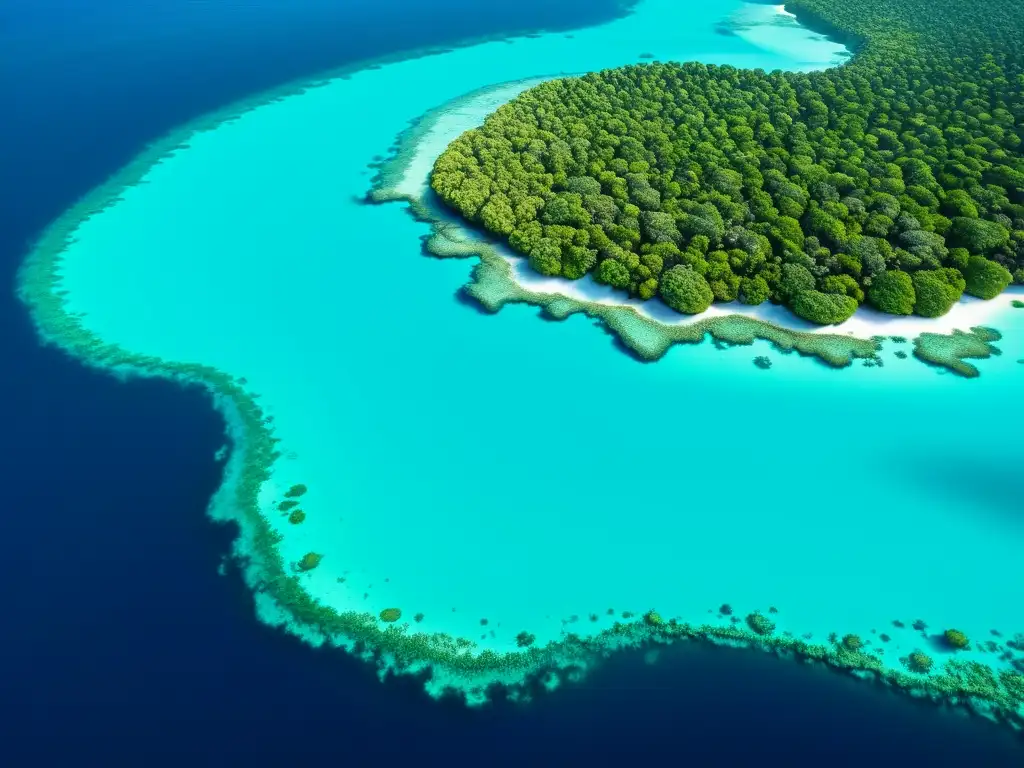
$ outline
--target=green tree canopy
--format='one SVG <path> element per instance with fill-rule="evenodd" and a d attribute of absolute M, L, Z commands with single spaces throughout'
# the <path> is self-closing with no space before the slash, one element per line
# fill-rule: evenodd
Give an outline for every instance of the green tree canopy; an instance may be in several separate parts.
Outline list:
<path fill-rule="evenodd" d="M 1000 264 L 980 256 L 971 256 L 964 274 L 966 281 L 966 292 L 979 298 L 986 299 L 991 299 L 1000 294 L 1011 283 L 1012 275 Z"/>
<path fill-rule="evenodd" d="M 884 312 L 899 315 L 909 315 L 913 313 L 916 301 L 916 297 L 913 280 L 908 273 L 897 270 L 885 272 L 875 278 L 868 295 L 872 305 Z"/>
<path fill-rule="evenodd" d="M 800 291 L 793 299 L 792 308 L 797 315 L 811 322 L 823 325 L 838 324 L 850 318 L 858 307 L 858 302 L 851 297 L 845 295 L 825 293 L 814 290 Z"/>
<path fill-rule="evenodd" d="M 714 298 L 712 291 L 706 280 L 699 274 L 691 269 L 678 265 L 672 267 L 664 273 L 660 282 L 660 289 L 661 297 L 667 305 L 682 313 L 689 314 L 697 314 L 706 310 L 711 304 Z"/>
<path fill-rule="evenodd" d="M 527 257 L 535 270 L 572 279 L 586 274 L 642 300 L 661 294 L 671 306 L 700 307 L 709 291 L 713 301 L 783 302 L 806 317 L 835 318 L 865 298 L 882 311 L 934 315 L 948 310 L 962 280 L 971 294 L 991 299 L 1011 281 L 1024 282 L 1024 6 L 1019 0 L 791 0 L 787 5 L 807 24 L 838 37 L 857 53 L 850 63 L 817 73 L 771 72 L 697 63 L 649 63 L 545 82 L 526 91 L 450 144 L 435 163 L 430 184 L 444 202 Z M 658 264 L 641 260 L 655 254 Z"/>
<path fill-rule="evenodd" d="M 950 268 L 933 270 L 921 270 L 913 274 L 913 288 L 915 296 L 914 313 L 926 317 L 936 317 L 946 314 L 961 297 L 965 289 L 966 281 L 958 270 Z"/>

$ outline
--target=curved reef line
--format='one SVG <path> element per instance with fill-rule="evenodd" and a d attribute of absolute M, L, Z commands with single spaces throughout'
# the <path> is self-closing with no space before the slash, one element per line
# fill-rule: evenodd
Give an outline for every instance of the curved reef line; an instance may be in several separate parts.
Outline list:
<path fill-rule="evenodd" d="M 943 672 L 924 676 L 885 667 L 879 657 L 862 651 L 851 652 L 839 643 L 821 645 L 741 628 L 688 624 L 649 613 L 636 621 L 621 622 L 588 639 L 573 634 L 545 646 L 499 653 L 488 650 L 473 654 L 473 642 L 441 634 L 409 633 L 407 624 L 382 626 L 375 615 L 339 610 L 323 605 L 304 590 L 298 574 L 285 563 L 277 546 L 281 539 L 257 497 L 279 455 L 273 429 L 258 402 L 258 394 L 247 390 L 245 380 L 201 364 L 169 361 L 133 352 L 105 341 L 82 324 L 82 315 L 67 310 L 60 269 L 63 256 L 81 223 L 116 203 L 125 189 L 137 185 L 151 168 L 187 145 L 190 137 L 257 107 L 297 94 L 369 66 L 364 63 L 335 73 L 276 89 L 204 116 L 168 134 L 59 217 L 42 234 L 25 259 L 18 276 L 18 295 L 27 307 L 44 343 L 54 344 L 86 364 L 119 376 L 163 377 L 188 386 L 200 385 L 210 393 L 214 406 L 224 415 L 232 448 L 222 484 L 212 500 L 208 513 L 213 520 L 237 522 L 240 530 L 233 549 L 247 584 L 253 589 L 261 619 L 281 624 L 311 643 L 339 646 L 377 663 L 382 673 L 433 673 L 427 684 L 432 691 L 459 690 L 470 704 L 486 700 L 489 684 L 507 684 L 513 696 L 527 696 L 530 686 L 544 678 L 552 687 L 564 675 L 572 678 L 609 652 L 622 648 L 695 639 L 733 646 L 751 647 L 848 671 L 938 702 L 958 703 L 1018 728 L 1024 727 L 1022 676 L 969 662 L 948 662 Z M 802 350 L 795 333 L 715 323 L 712 327 L 725 338 L 745 339 L 747 334 L 771 333 L 774 342 Z M 613 328 L 629 324 L 629 312 L 617 311 L 602 315 L 599 310 L 549 302 L 548 313 L 593 312 Z M 505 261 L 491 266 L 498 279 L 509 276 Z M 425 217 L 430 212 L 413 202 L 414 210 Z M 439 225 L 438 240 L 448 241 Z"/>

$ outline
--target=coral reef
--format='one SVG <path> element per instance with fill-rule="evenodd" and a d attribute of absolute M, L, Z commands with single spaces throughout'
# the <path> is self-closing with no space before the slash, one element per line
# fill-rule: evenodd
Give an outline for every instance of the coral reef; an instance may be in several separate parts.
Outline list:
<path fill-rule="evenodd" d="M 775 630 L 776 626 L 772 621 L 759 612 L 755 611 L 746 617 L 746 622 L 750 629 L 758 635 L 769 635 Z"/>
<path fill-rule="evenodd" d="M 933 660 L 927 655 L 919 650 L 915 650 L 906 658 L 906 665 L 911 671 L 921 674 L 926 674 L 930 672 L 933 666 Z"/>
<path fill-rule="evenodd" d="M 733 315 L 696 320 L 688 324 L 668 325 L 649 318 L 630 306 L 609 305 L 576 300 L 557 294 L 538 293 L 527 290 L 516 282 L 510 264 L 495 247 L 485 242 L 466 240 L 443 212 L 420 201 L 406 199 L 416 216 L 434 224 L 434 234 L 426 240 L 426 251 L 440 258 L 463 258 L 475 256 L 481 260 L 473 269 L 472 279 L 462 293 L 475 299 L 489 312 L 497 312 L 506 304 L 524 303 L 542 307 L 545 317 L 559 321 L 577 313 L 598 320 L 638 358 L 648 361 L 660 359 L 674 344 L 694 344 L 703 342 L 707 336 L 730 345 L 751 345 L 756 339 L 766 340 L 783 353 L 794 351 L 817 358 L 830 366 L 842 368 L 850 365 L 854 359 L 875 357 L 880 343 L 843 335 L 795 331 L 742 315 Z"/>
<path fill-rule="evenodd" d="M 288 499 L 292 499 L 300 497 L 306 493 L 308 489 L 304 484 L 294 484 L 283 495 Z"/>
<path fill-rule="evenodd" d="M 306 514 L 303 510 L 299 509 L 295 509 L 288 517 L 289 523 L 294 524 L 300 524 L 306 519 Z"/>
<path fill-rule="evenodd" d="M 533 645 L 536 639 L 535 635 L 526 631 L 522 631 L 516 635 L 516 645 L 521 648 L 526 648 Z"/>
<path fill-rule="evenodd" d="M 323 556 L 317 553 L 310 552 L 306 554 L 298 561 L 297 566 L 298 570 L 305 572 L 315 569 L 320 563 Z"/>
<path fill-rule="evenodd" d="M 969 638 L 962 632 L 955 629 L 947 629 L 943 634 L 944 642 L 950 647 L 956 650 L 966 649 L 969 645 Z"/>
<path fill-rule="evenodd" d="M 379 619 L 384 622 L 391 623 L 398 621 L 401 617 L 402 614 L 400 609 L 396 608 L 386 608 L 379 612 Z"/>
<path fill-rule="evenodd" d="M 860 651 L 864 645 L 862 640 L 857 634 L 847 634 L 841 640 L 843 647 L 852 652 Z"/>
<path fill-rule="evenodd" d="M 986 359 L 1000 352 L 992 343 L 1001 339 L 1001 334 L 996 330 L 978 326 L 967 333 L 956 330 L 949 336 L 924 332 L 914 342 L 914 355 L 925 362 L 947 368 L 961 375 L 971 378 L 978 376 L 981 372 L 972 364 L 965 361 L 969 359 Z"/>

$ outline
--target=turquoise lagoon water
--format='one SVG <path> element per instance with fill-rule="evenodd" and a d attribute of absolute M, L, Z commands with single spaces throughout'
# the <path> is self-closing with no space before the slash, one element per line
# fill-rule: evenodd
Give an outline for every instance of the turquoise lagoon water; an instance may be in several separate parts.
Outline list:
<path fill-rule="evenodd" d="M 836 370 L 764 344 L 721 350 L 709 343 L 673 348 L 658 364 L 639 364 L 582 315 L 548 323 L 526 305 L 487 315 L 457 299 L 473 263 L 424 258 L 419 239 L 430 230 L 399 205 L 366 205 L 372 163 L 415 118 L 459 96 L 492 84 L 638 62 L 641 55 L 769 68 L 812 69 L 845 61 L 843 48 L 780 18 L 772 9 L 723 0 L 702 4 L 645 0 L 627 18 L 574 33 L 492 42 L 356 72 L 263 104 L 188 138 L 188 144 L 161 159 L 109 207 L 80 224 L 64 253 L 58 289 L 68 291 L 66 307 L 104 340 L 169 361 L 205 364 L 244 378 L 270 416 L 282 454 L 260 496 L 285 538 L 280 546 L 288 561 L 314 550 L 325 557 L 302 581 L 315 597 L 342 610 L 423 612 L 419 629 L 473 639 L 480 649 L 513 650 L 517 633 L 528 629 L 541 642 L 606 629 L 625 610 L 723 624 L 716 607 L 729 602 L 739 615 L 776 606 L 778 628 L 821 641 L 831 632 L 858 632 L 891 660 L 927 643 L 908 626 L 920 618 L 936 630 L 955 625 L 976 639 L 1023 630 L 1024 581 L 1019 577 L 1024 528 L 1019 499 L 1022 443 L 1019 397 L 1024 371 L 1024 312 L 1008 309 L 999 319 L 1004 355 L 980 362 L 981 377 L 970 381 L 894 355 L 900 345 L 885 346 L 885 367 Z M 284 488 L 307 483 L 304 524 L 291 527 L 273 508 Z M 728 36 L 715 29 L 737 12 L 747 20 Z M 750 362 L 763 353 L 775 362 L 768 372 Z M 769 36 L 748 21 L 753 13 L 774 31 Z M 887 646 L 871 630 L 893 636 Z"/>

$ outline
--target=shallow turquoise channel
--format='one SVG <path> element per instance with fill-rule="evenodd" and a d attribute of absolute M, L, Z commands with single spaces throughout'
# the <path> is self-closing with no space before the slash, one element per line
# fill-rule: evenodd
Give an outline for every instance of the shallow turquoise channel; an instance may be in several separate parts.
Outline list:
<path fill-rule="evenodd" d="M 202 363 L 244 378 L 270 416 L 283 453 L 260 497 L 282 532 L 288 561 L 312 550 L 324 554 L 322 565 L 303 579 L 313 595 L 342 610 L 423 612 L 422 630 L 475 639 L 481 648 L 513 649 L 517 632 L 529 630 L 541 641 L 606 629 L 624 610 L 724 624 L 711 610 L 729 602 L 739 615 L 776 606 L 779 629 L 823 640 L 831 632 L 858 632 L 892 662 L 924 641 L 908 627 L 918 617 L 937 630 L 953 625 L 977 639 L 1023 630 L 1020 394 L 1024 373 L 1024 309 L 1000 316 L 1003 356 L 980 362 L 981 377 L 970 381 L 894 355 L 910 345 L 887 344 L 884 368 L 831 369 L 811 359 L 778 353 L 766 344 L 721 350 L 709 343 L 674 348 L 658 364 L 637 363 L 588 319 L 544 322 L 533 307 L 513 306 L 489 316 L 456 297 L 473 263 L 425 258 L 419 239 L 429 231 L 400 204 L 366 205 L 372 163 L 413 119 L 450 100 L 490 84 L 637 62 L 641 56 L 806 70 L 841 63 L 846 51 L 767 7 L 722 0 L 699 4 L 646 0 L 624 19 L 591 29 L 483 44 L 367 70 L 258 106 L 204 133 L 159 162 L 117 202 L 82 224 L 64 255 L 60 287 L 90 330 L 130 351 L 178 362 Z M 291 526 L 272 509 L 285 487 L 308 484 L 303 525 Z M 717 25 L 739 13 L 744 21 L 726 36 Z M 751 362 L 767 354 L 775 365 L 765 372 Z M 871 630 L 893 637 L 886 646 Z"/>

